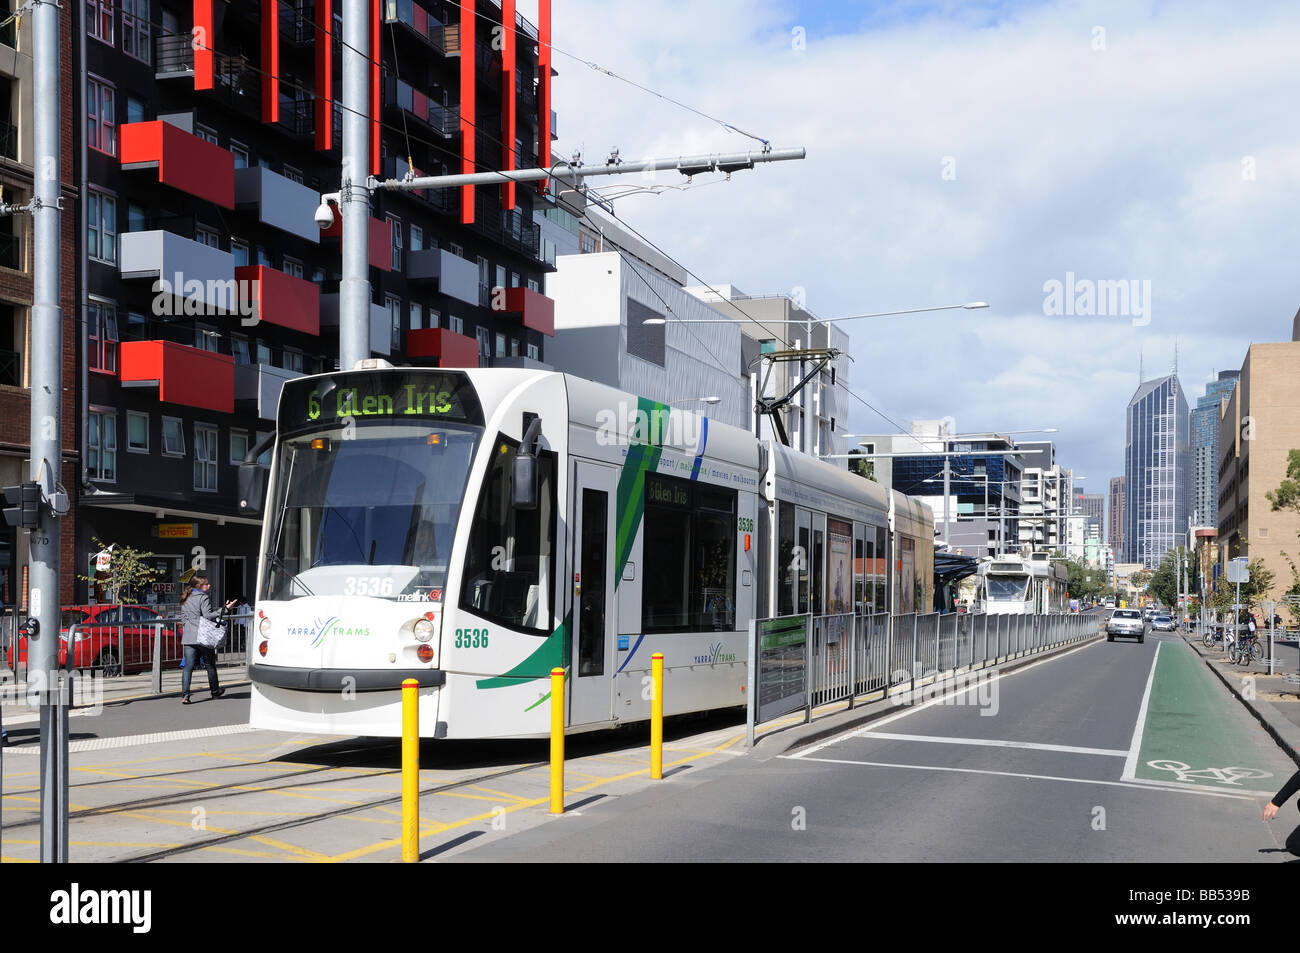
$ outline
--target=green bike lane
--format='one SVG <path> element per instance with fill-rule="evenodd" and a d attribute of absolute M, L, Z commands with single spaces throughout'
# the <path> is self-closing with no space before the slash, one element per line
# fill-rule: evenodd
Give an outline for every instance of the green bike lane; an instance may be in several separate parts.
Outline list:
<path fill-rule="evenodd" d="M 1253 717 L 1212 677 L 1197 654 L 1181 640 L 1158 641 L 1141 713 L 1124 769 L 1124 779 L 1228 791 L 1274 793 L 1295 770 L 1295 766 Z"/>

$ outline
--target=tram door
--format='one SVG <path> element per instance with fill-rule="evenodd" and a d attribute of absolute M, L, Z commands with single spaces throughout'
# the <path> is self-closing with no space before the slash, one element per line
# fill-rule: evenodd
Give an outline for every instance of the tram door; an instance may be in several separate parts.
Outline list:
<path fill-rule="evenodd" d="M 614 560 L 615 504 L 618 468 L 585 462 L 574 462 L 572 520 L 574 542 L 572 564 L 573 608 L 572 669 L 569 725 L 577 725 L 611 721 L 613 708 L 613 661 L 617 616 L 615 598 Z"/>

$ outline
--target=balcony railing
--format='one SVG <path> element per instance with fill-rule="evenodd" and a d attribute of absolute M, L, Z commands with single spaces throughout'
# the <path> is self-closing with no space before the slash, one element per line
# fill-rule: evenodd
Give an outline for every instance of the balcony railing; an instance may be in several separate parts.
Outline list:
<path fill-rule="evenodd" d="M 279 14 L 279 32 L 283 38 L 296 45 L 309 45 L 314 43 L 315 28 L 314 21 L 314 6 L 310 4 L 298 4 L 288 3 L 281 0 Z"/>
<path fill-rule="evenodd" d="M 23 386 L 22 371 L 22 353 L 6 350 L 0 350 L 0 385 L 19 387 Z"/>
<path fill-rule="evenodd" d="M 194 69 L 194 52 L 191 35 L 186 34 L 162 34 L 155 38 L 155 49 L 156 77 L 192 74 Z"/>
<path fill-rule="evenodd" d="M 410 190 L 404 193 L 420 199 L 442 214 L 456 214 L 459 210 L 458 196 L 460 190 L 452 188 Z M 403 179 L 409 167 L 405 160 L 394 156 L 384 158 L 382 170 L 383 178 Z M 417 170 L 417 174 L 422 175 L 444 174 L 444 170 L 440 168 L 435 172 L 426 172 Z"/>
<path fill-rule="evenodd" d="M 387 22 L 402 23 L 433 47 L 436 51 L 445 55 L 445 28 L 435 15 L 413 0 L 385 0 L 384 15 Z"/>
<path fill-rule="evenodd" d="M 280 116 L 276 125 L 281 129 L 299 137 L 309 137 L 314 135 L 314 101 L 307 99 L 295 99 L 282 93 L 280 97 Z"/>
<path fill-rule="evenodd" d="M 460 116 L 459 106 L 453 105 L 444 106 L 400 79 L 390 76 L 385 83 L 385 103 L 402 109 L 430 128 L 436 133 L 447 139 L 453 137 L 459 132 Z"/>
<path fill-rule="evenodd" d="M 480 189 L 480 194 L 476 196 L 475 211 L 475 221 L 469 227 L 490 239 L 521 252 L 534 259 L 538 258 L 540 243 L 540 229 L 539 224 L 526 220 L 520 210 L 502 211 L 494 199 L 482 194 Z"/>

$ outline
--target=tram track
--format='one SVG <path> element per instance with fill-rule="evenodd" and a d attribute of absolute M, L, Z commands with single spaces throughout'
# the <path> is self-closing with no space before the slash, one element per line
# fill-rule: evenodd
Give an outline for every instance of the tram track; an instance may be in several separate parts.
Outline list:
<path fill-rule="evenodd" d="M 322 821 L 400 802 L 403 796 L 399 793 L 361 803 L 262 825 L 160 850 L 148 852 L 121 859 L 122 863 L 148 863 L 227 844 L 252 837 L 262 836 L 296 828 Z M 420 789 L 419 797 L 435 794 L 492 781 L 544 766 L 547 762 L 537 761 L 516 766 L 489 774 Z M 387 771 L 380 774 L 393 774 L 401 771 Z"/>

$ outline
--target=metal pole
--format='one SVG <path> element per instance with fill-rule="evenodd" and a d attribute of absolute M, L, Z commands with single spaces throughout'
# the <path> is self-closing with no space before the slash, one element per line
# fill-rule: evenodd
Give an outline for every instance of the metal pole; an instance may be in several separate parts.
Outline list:
<path fill-rule="evenodd" d="M 950 479 L 950 456 L 944 455 L 944 469 L 943 473 L 944 481 L 944 530 L 943 541 L 946 547 L 949 543 L 949 509 Z"/>
<path fill-rule="evenodd" d="M 369 236 L 370 198 L 367 186 L 369 157 L 370 115 L 369 65 L 365 51 L 370 49 L 370 10 L 368 0 L 343 0 L 342 96 L 343 100 L 342 177 L 339 206 L 342 222 L 342 277 L 340 283 L 340 370 L 348 371 L 371 354 L 370 329 Z M 464 55 L 475 55 L 472 49 Z"/>
<path fill-rule="evenodd" d="M 34 178 L 33 227 L 34 238 L 31 349 L 30 479 L 39 483 L 46 499 L 61 488 L 62 318 L 59 298 L 61 283 L 60 189 L 61 185 L 59 7 L 50 0 L 35 0 L 32 24 Z M 39 621 L 39 637 L 29 640 L 29 651 L 38 675 L 41 735 L 41 861 L 46 863 L 67 861 L 67 846 L 60 809 L 59 787 L 67 755 L 67 737 L 58 712 L 58 659 L 60 623 L 60 530 L 57 517 L 43 502 L 37 526 L 30 532 L 29 615 Z"/>

